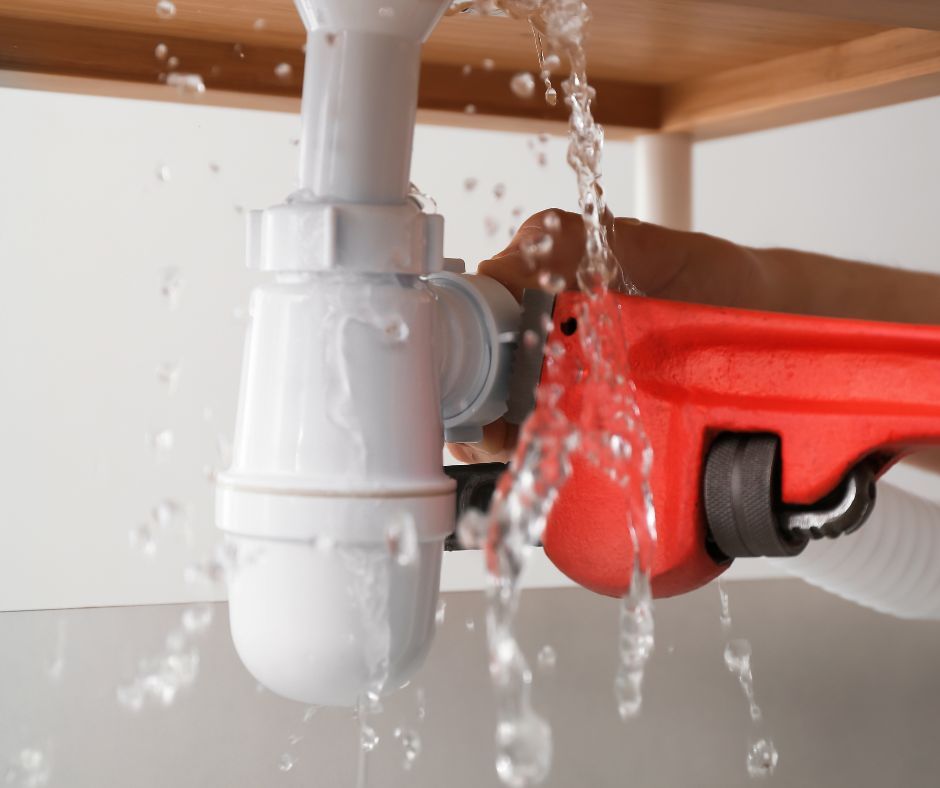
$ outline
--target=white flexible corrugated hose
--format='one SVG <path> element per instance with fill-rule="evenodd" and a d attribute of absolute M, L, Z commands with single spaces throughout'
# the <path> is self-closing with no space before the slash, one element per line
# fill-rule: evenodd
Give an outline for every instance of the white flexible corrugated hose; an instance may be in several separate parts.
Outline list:
<path fill-rule="evenodd" d="M 940 505 L 910 494 L 888 484 L 880 483 L 877 489 L 876 505 L 868 521 L 856 533 L 837 539 L 811 542 L 800 556 L 773 560 L 774 564 L 811 584 L 849 600 L 887 614 L 909 619 L 940 619 Z"/>

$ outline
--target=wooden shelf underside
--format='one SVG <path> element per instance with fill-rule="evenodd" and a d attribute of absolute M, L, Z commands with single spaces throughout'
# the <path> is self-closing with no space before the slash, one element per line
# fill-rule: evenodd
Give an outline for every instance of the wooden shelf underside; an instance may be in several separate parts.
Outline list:
<path fill-rule="evenodd" d="M 761 129 L 940 94 L 940 0 L 587 0 L 593 14 L 588 53 L 590 79 L 599 90 L 594 113 L 616 137 L 657 130 L 684 131 L 705 138 Z M 208 90 L 200 101 L 231 106 L 296 108 L 303 69 L 303 31 L 291 0 L 177 0 L 177 15 L 168 21 L 155 15 L 155 0 L 0 0 L 0 85 L 100 93 L 168 100 L 189 100 L 158 81 L 166 66 L 153 55 L 157 43 L 164 43 L 179 61 L 178 71 L 201 74 Z M 539 96 L 523 101 L 508 88 L 511 76 L 521 70 L 537 71 L 535 48 L 527 25 L 505 17 L 446 16 L 425 46 L 419 102 L 425 120 L 481 127 L 547 128 L 564 120 L 563 107 L 549 108 Z M 274 66 L 285 61 L 293 67 L 289 79 L 277 78 Z M 489 71 L 482 66 L 485 58 L 496 64 Z"/>

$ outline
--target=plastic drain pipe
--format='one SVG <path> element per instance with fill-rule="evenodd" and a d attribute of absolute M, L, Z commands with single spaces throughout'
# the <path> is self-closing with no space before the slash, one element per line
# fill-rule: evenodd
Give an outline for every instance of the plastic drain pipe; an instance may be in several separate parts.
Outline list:
<path fill-rule="evenodd" d="M 771 560 L 787 572 L 829 592 L 877 611 L 908 619 L 940 619 L 940 506 L 886 484 L 878 484 L 877 504 L 868 520 L 857 532 L 846 538 L 811 542 L 800 556 Z"/>
<path fill-rule="evenodd" d="M 505 411 L 507 373 L 520 310 L 510 293 L 493 280 L 443 272 L 443 218 L 425 214 L 408 194 L 421 45 L 450 0 L 297 0 L 308 30 L 299 190 L 281 205 L 250 214 L 248 238 L 248 265 L 272 274 L 273 281 L 252 292 L 231 466 L 217 481 L 216 519 L 235 555 L 228 579 L 231 633 L 238 655 L 257 680 L 276 693 L 310 704 L 351 705 L 367 691 L 388 691 L 404 684 L 422 663 L 433 635 L 443 541 L 454 530 L 455 484 L 442 471 L 443 430 L 468 440 Z"/>

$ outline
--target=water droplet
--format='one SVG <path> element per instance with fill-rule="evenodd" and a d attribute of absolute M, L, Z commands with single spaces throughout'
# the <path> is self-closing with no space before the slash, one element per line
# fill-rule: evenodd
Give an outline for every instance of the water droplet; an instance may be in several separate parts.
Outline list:
<path fill-rule="evenodd" d="M 412 181 L 409 185 L 408 197 L 425 213 L 438 213 L 438 208 L 437 203 L 431 196 L 424 192 Z"/>
<path fill-rule="evenodd" d="M 469 177 L 464 180 L 463 185 L 464 189 L 468 192 L 472 192 L 476 187 L 478 183 L 477 179 L 473 177 Z"/>
<path fill-rule="evenodd" d="M 545 100 L 548 105 L 552 106 L 556 106 L 558 97 L 557 92 L 554 87 L 547 87 L 545 94 Z"/>
<path fill-rule="evenodd" d="M 504 196 L 506 191 L 506 187 L 504 183 L 500 182 L 494 185 L 493 190 L 493 194 L 496 199 L 499 200 Z"/>
<path fill-rule="evenodd" d="M 163 270 L 162 275 L 160 291 L 166 306 L 169 310 L 174 311 L 179 307 L 180 299 L 183 286 L 183 280 L 180 269 L 173 267 L 168 267 Z"/>
<path fill-rule="evenodd" d="M 180 59 L 176 56 L 170 56 L 167 62 L 167 66 L 168 70 L 172 71 L 179 67 Z M 165 78 L 164 82 L 168 81 Z"/>
<path fill-rule="evenodd" d="M 539 273 L 538 280 L 540 287 L 547 292 L 556 295 L 564 291 L 566 287 L 566 281 L 564 277 L 550 271 L 543 271 Z"/>
<path fill-rule="evenodd" d="M 475 114 L 477 110 L 476 106 L 473 104 L 467 104 L 464 108 L 464 113 L 470 115 Z"/>
<path fill-rule="evenodd" d="M 557 659 L 556 651 L 551 645 L 545 644 L 539 651 L 537 655 L 537 663 L 539 668 L 544 672 L 549 672 L 553 671 L 556 665 Z"/>
<path fill-rule="evenodd" d="M 310 706 L 306 707 L 302 719 L 303 723 L 308 724 L 313 718 L 319 710 L 319 707 L 315 705 Z"/>
<path fill-rule="evenodd" d="M 155 48 L 154 52 L 155 58 L 162 61 L 166 59 L 168 55 L 168 48 L 166 44 L 162 43 L 158 43 Z"/>
<path fill-rule="evenodd" d="M 253 24 L 253 29 L 256 31 L 260 31 L 266 28 L 267 24 L 266 20 L 263 18 L 256 18 Z"/>
<path fill-rule="evenodd" d="M 422 746 L 420 736 L 415 730 L 407 728 L 396 728 L 394 732 L 394 736 L 399 742 L 402 748 L 404 757 L 403 762 L 403 767 L 407 770 L 411 769 L 420 754 Z"/>
<path fill-rule="evenodd" d="M 542 223 L 545 230 L 551 233 L 555 233 L 561 228 L 561 219 L 558 213 L 554 211 L 549 211 L 543 215 Z"/>
<path fill-rule="evenodd" d="M 416 713 L 418 720 L 424 720 L 427 712 L 426 703 L 426 694 L 424 689 L 419 686 L 416 690 Z"/>
<path fill-rule="evenodd" d="M 301 734 L 293 733 L 288 736 L 288 742 L 291 746 L 295 746 L 304 738 Z"/>
<path fill-rule="evenodd" d="M 408 339 L 410 331 L 407 323 L 399 316 L 396 315 L 387 317 L 378 327 L 381 337 L 384 343 L 390 345 L 403 343 Z"/>
<path fill-rule="evenodd" d="M 360 732 L 360 746 L 363 751 L 367 752 L 371 752 L 375 749 L 379 742 L 379 736 L 373 727 L 367 724 L 363 723 Z"/>
<path fill-rule="evenodd" d="M 462 66 L 461 72 L 463 77 L 469 76 L 472 72 L 472 67 L 469 63 Z"/>
<path fill-rule="evenodd" d="M 21 786 L 25 788 L 38 788 L 49 783 L 51 772 L 51 765 L 46 755 L 40 750 L 36 748 L 23 748 L 11 762 L 4 779 L 4 784 Z"/>
<path fill-rule="evenodd" d="M 624 720 L 635 717 L 642 707 L 642 684 L 645 667 L 654 649 L 654 630 L 651 595 L 648 575 L 642 571 L 637 557 L 635 561 L 631 586 L 620 605 L 619 664 L 615 682 L 615 696 L 619 716 Z"/>
<path fill-rule="evenodd" d="M 378 13 L 379 17 L 386 19 L 390 19 L 394 18 L 395 14 L 395 9 L 387 6 L 383 6 L 378 9 Z"/>
<path fill-rule="evenodd" d="M 167 78 L 166 83 L 168 86 L 175 87 L 181 95 L 192 96 L 200 95 L 204 94 L 206 89 L 202 76 L 198 74 L 186 73 L 170 73 Z"/>
<path fill-rule="evenodd" d="M 178 386 L 181 370 L 181 365 L 177 362 L 163 362 L 156 367 L 156 376 L 158 381 L 165 389 L 167 394 L 172 396 L 176 391 Z"/>
<path fill-rule="evenodd" d="M 559 68 L 561 64 L 560 58 L 557 54 L 551 53 L 544 57 L 541 65 L 542 69 L 551 72 Z"/>
<path fill-rule="evenodd" d="M 57 623 L 55 649 L 53 658 L 46 663 L 46 673 L 48 678 L 52 681 L 56 682 L 62 679 L 65 666 L 65 656 L 67 632 L 67 627 L 65 619 L 59 619 Z"/>
<path fill-rule="evenodd" d="M 159 164 L 156 169 L 155 172 L 157 179 L 162 182 L 168 182 L 171 178 L 171 172 L 169 166 L 165 164 Z"/>
<path fill-rule="evenodd" d="M 500 722 L 497 728 L 496 742 L 497 746 L 496 769 L 501 780 L 508 786 L 528 786 L 543 782 L 548 775 L 551 767 L 552 751 L 552 742 L 551 731 L 545 720 L 530 711 L 529 713 L 514 720 Z"/>
<path fill-rule="evenodd" d="M 278 763 L 278 767 L 281 772 L 289 772 L 294 767 L 296 760 L 292 754 L 285 752 L 280 757 Z"/>
<path fill-rule="evenodd" d="M 209 162 L 208 166 L 210 171 L 214 174 L 218 174 L 220 171 L 220 165 L 216 162 Z"/>
<path fill-rule="evenodd" d="M 435 615 L 435 623 L 438 628 L 444 624 L 446 616 L 446 610 L 447 604 L 445 599 L 438 599 Z"/>
<path fill-rule="evenodd" d="M 773 774 L 779 759 L 778 753 L 772 741 L 763 738 L 750 745 L 747 756 L 747 770 L 750 777 L 755 778 L 767 777 Z"/>
<path fill-rule="evenodd" d="M 475 629 L 475 622 L 472 617 L 468 617 L 465 621 L 465 627 L 469 632 L 473 632 Z"/>
<path fill-rule="evenodd" d="M 548 160 L 547 155 L 543 152 L 539 152 L 536 156 L 536 162 L 538 166 L 543 167 L 547 165 Z"/>
<path fill-rule="evenodd" d="M 736 639 L 728 642 L 724 651 L 724 657 L 725 663 L 729 671 L 738 674 L 742 673 L 750 669 L 751 646 L 748 640 L 744 639 Z"/>
<path fill-rule="evenodd" d="M 144 694 L 142 689 L 136 684 L 117 687 L 116 695 L 119 705 L 130 711 L 136 712 L 142 709 L 144 701 Z"/>
<path fill-rule="evenodd" d="M 141 523 L 130 530 L 128 535 L 130 544 L 132 548 L 137 550 L 147 556 L 153 556 L 156 551 L 156 543 L 154 539 L 152 529 L 149 523 Z"/>
<path fill-rule="evenodd" d="M 534 94 L 536 84 L 534 76 L 528 72 L 519 72 L 513 76 L 510 82 L 510 87 L 513 93 L 520 98 L 527 99 L 531 98 Z"/>
<path fill-rule="evenodd" d="M 274 72 L 277 78 L 283 80 L 288 80 L 292 75 L 292 66 L 286 62 L 281 62 L 275 67 Z"/>
<path fill-rule="evenodd" d="M 168 428 L 164 428 L 145 435 L 145 440 L 148 446 L 158 460 L 164 459 L 168 453 L 173 447 L 175 442 L 174 433 Z"/>
<path fill-rule="evenodd" d="M 168 498 L 164 498 L 155 505 L 151 511 L 151 518 L 154 524 L 162 528 L 177 527 L 184 525 L 186 521 L 186 509 L 183 505 L 172 499 Z"/>
<path fill-rule="evenodd" d="M 298 204 L 313 203 L 317 201 L 317 195 L 309 188 L 304 187 L 291 192 L 286 199 L 287 205 Z"/>
<path fill-rule="evenodd" d="M 719 619 L 722 629 L 726 631 L 730 630 L 732 622 L 731 618 L 728 594 L 724 588 L 720 580 L 717 585 L 718 585 L 720 604 L 720 614 Z"/>
<path fill-rule="evenodd" d="M 185 633 L 179 630 L 171 630 L 167 635 L 165 641 L 166 651 L 174 653 L 178 653 L 182 651 L 186 644 L 186 637 Z"/>
<path fill-rule="evenodd" d="M 244 47 L 241 43 L 237 43 L 233 45 L 233 52 L 235 56 L 239 59 L 245 59 L 245 52 Z"/>
<path fill-rule="evenodd" d="M 522 340 L 523 346 L 528 349 L 534 349 L 539 345 L 540 339 L 538 333 L 531 329 L 526 329 L 523 333 Z"/>
<path fill-rule="evenodd" d="M 213 620 L 214 614 L 212 606 L 208 603 L 202 603 L 185 608 L 183 612 L 181 620 L 182 625 L 185 631 L 191 634 L 200 634 L 206 631 L 210 626 Z"/>
<path fill-rule="evenodd" d="M 487 71 L 492 71 L 495 66 L 495 61 L 490 58 L 484 58 L 481 63 L 482 68 Z"/>
<path fill-rule="evenodd" d="M 158 0 L 155 8 L 157 17 L 164 19 L 169 19 L 174 17 L 176 13 L 176 7 L 172 0 Z"/>
<path fill-rule="evenodd" d="M 551 252 L 554 243 L 553 238 L 550 234 L 546 234 L 533 241 L 527 241 L 522 244 L 520 250 L 524 260 L 530 269 L 534 269 L 538 261 L 546 256 Z"/>
<path fill-rule="evenodd" d="M 500 225 L 499 221 L 495 217 L 489 216 L 484 217 L 484 230 L 488 236 L 493 236 L 499 231 Z"/>
<path fill-rule="evenodd" d="M 398 513 L 386 528 L 386 542 L 390 553 L 399 566 L 409 566 L 415 563 L 419 549 L 416 525 L 414 518 L 409 512 L 402 511 Z"/>

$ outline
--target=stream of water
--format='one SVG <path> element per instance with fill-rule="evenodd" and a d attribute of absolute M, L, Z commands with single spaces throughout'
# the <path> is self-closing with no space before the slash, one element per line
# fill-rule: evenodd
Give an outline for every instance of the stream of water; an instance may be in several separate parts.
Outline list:
<path fill-rule="evenodd" d="M 633 540 L 630 589 L 621 602 L 619 649 L 620 664 L 613 687 L 619 714 L 626 719 L 640 712 L 643 669 L 653 650 L 654 636 L 649 575 L 655 541 L 655 520 L 648 480 L 652 457 L 629 380 L 614 367 L 606 347 L 604 298 L 622 270 L 607 240 L 612 216 L 606 204 L 600 178 L 604 134 L 590 112 L 595 90 L 589 85 L 584 41 L 590 12 L 581 0 L 503 0 L 477 3 L 476 10 L 484 14 L 496 7 L 514 17 L 528 20 L 534 32 L 546 101 L 552 105 L 556 96 L 550 72 L 565 58 L 569 73 L 561 84 L 569 114 L 567 161 L 575 174 L 585 234 L 584 253 L 577 272 L 577 285 L 588 297 L 577 328 L 588 365 L 582 376 L 585 406 L 578 424 L 570 423 L 558 406 L 562 392 L 557 385 L 539 385 L 536 408 L 521 430 L 515 454 L 487 513 L 471 512 L 462 519 L 459 530 L 463 542 L 483 549 L 489 573 L 487 624 L 491 676 L 497 701 L 496 770 L 503 782 L 511 787 L 541 783 L 550 772 L 552 757 L 551 727 L 533 708 L 531 696 L 532 672 L 513 632 L 519 601 L 519 581 L 530 545 L 539 543 L 554 501 L 570 473 L 572 456 L 584 457 L 629 490 L 632 503 L 624 518 Z M 558 363 L 563 350 L 558 344 L 546 347 L 546 364 Z M 559 287 L 546 279 L 547 288 L 556 293 Z"/>

